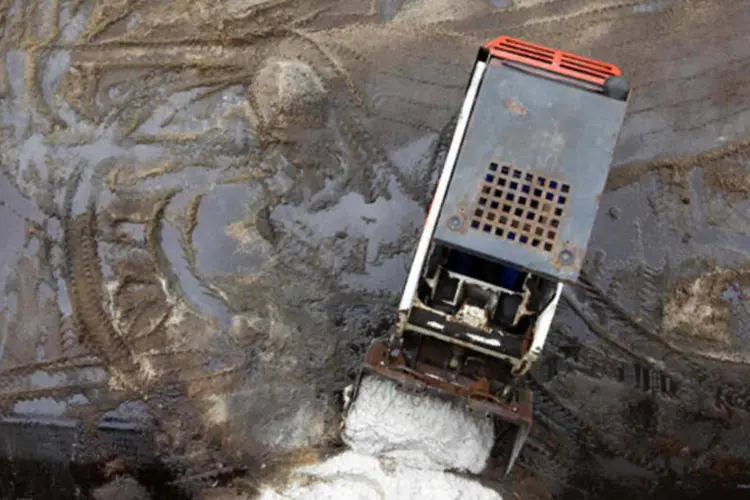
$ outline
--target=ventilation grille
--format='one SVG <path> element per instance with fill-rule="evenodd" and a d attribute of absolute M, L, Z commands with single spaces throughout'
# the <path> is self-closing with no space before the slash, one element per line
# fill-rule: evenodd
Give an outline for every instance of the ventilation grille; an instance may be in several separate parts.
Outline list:
<path fill-rule="evenodd" d="M 621 71 L 617 66 L 599 61 L 505 36 L 502 36 L 490 42 L 487 46 L 496 57 L 526 64 L 570 77 L 602 85 L 610 76 L 621 76 Z"/>
<path fill-rule="evenodd" d="M 486 233 L 547 253 L 552 251 L 557 239 L 560 225 L 570 193 L 571 185 L 510 166 L 491 163 L 480 185 L 480 191 L 471 214 L 470 229 Z"/>

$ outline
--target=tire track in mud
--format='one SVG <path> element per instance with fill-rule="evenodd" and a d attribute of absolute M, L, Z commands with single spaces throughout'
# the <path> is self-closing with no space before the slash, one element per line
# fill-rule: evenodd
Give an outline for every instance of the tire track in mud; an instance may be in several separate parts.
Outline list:
<path fill-rule="evenodd" d="M 628 387 L 657 394 L 691 406 L 697 404 L 699 415 L 708 410 L 708 417 L 724 419 L 722 407 L 730 406 L 747 411 L 750 401 L 746 397 L 750 391 L 742 392 L 734 389 L 718 377 L 712 377 L 706 369 L 689 355 L 675 350 L 662 339 L 644 319 L 625 310 L 612 296 L 617 290 L 606 292 L 594 284 L 588 273 L 583 273 L 574 292 L 566 291 L 564 298 L 566 303 L 584 322 L 592 333 L 627 358 L 635 360 L 633 378 L 635 383 L 629 380 L 628 366 L 583 344 L 576 347 L 575 364 L 568 361 L 565 355 L 556 356 L 547 361 L 547 378 L 551 380 L 559 374 L 558 359 L 568 364 L 569 371 L 585 373 L 595 378 L 606 376 Z M 628 447 L 613 444 L 572 411 L 538 380 L 532 378 L 530 385 L 534 391 L 534 410 L 542 422 L 550 420 L 575 437 L 577 443 L 583 443 L 584 448 L 598 455 L 610 457 L 620 457 L 659 476 L 668 472 L 668 465 L 654 462 L 660 457 L 649 457 L 646 452 L 635 452 Z M 638 274 L 644 290 L 639 290 L 640 305 L 648 308 L 659 295 L 655 277 L 658 271 L 647 266 Z M 576 470 L 577 464 L 571 463 L 567 470 Z M 582 293 L 584 297 L 582 301 L 575 296 Z M 658 380 L 658 386 L 654 386 L 652 380 Z"/>
<path fill-rule="evenodd" d="M 661 441 L 661 447 L 658 441 L 645 449 L 637 450 L 626 442 L 616 444 L 607 439 L 606 436 L 571 410 L 538 380 L 532 380 L 531 385 L 534 391 L 534 418 L 552 430 L 552 437 L 548 437 L 547 441 L 557 442 L 559 447 L 565 448 L 559 437 L 561 433 L 575 437 L 573 444 L 566 446 L 579 447 L 584 453 L 584 457 L 617 458 L 625 459 L 632 464 L 653 474 L 655 480 L 676 474 L 678 478 L 697 469 L 702 469 L 705 465 L 700 457 L 710 453 L 716 444 L 710 444 L 697 458 L 693 455 L 691 463 L 686 470 L 672 469 L 669 458 L 675 452 L 670 450 L 684 449 L 674 437 L 668 435 L 667 441 Z M 581 470 L 581 458 L 563 454 L 561 458 L 548 452 L 542 454 L 544 458 L 566 471 Z M 736 398 L 732 403 L 738 408 L 750 406 L 750 393 L 741 394 L 728 388 L 721 394 L 729 399 Z M 669 392 L 669 387 L 662 386 L 660 396 L 673 400 L 674 394 Z M 646 391 L 655 390 L 653 386 L 646 388 L 640 385 L 624 384 L 624 386 Z M 532 448 L 529 453 L 540 454 L 540 450 Z M 723 419 L 719 418 L 719 427 L 725 427 Z M 576 366 L 569 371 L 580 371 Z M 532 429 L 532 436 L 538 434 Z M 709 420 L 717 420 L 708 416 Z M 571 443 L 566 439 L 563 443 Z"/>
<path fill-rule="evenodd" d="M 592 5 L 587 1 L 579 1 L 580 7 L 572 12 L 568 12 L 571 10 L 571 2 L 546 2 L 538 6 L 541 15 L 535 15 L 534 11 L 537 6 L 527 8 L 527 12 L 531 19 L 516 25 L 512 25 L 504 29 L 508 30 L 513 30 L 526 28 L 539 25 L 559 24 L 569 22 L 588 17 L 600 16 L 603 14 L 610 14 L 619 18 L 625 17 L 617 15 L 618 11 L 622 11 L 625 9 L 631 9 L 631 15 L 643 15 L 636 12 L 632 12 L 634 7 L 648 5 L 651 1 L 636 0 L 634 1 L 616 1 L 601 5 Z M 546 14 L 545 10 L 552 6 L 558 7 L 563 12 Z"/>
<path fill-rule="evenodd" d="M 19 402 L 44 398 L 64 398 L 76 395 L 91 389 L 104 389 L 108 387 L 107 382 L 78 382 L 71 385 L 62 385 L 49 388 L 29 389 L 25 389 L 3 393 L 0 397 L 0 410 L 11 411 L 13 406 Z"/>
<path fill-rule="evenodd" d="M 750 135 L 742 139 L 716 148 L 693 155 L 677 156 L 656 159 L 645 162 L 635 162 L 613 167 L 607 180 L 604 192 L 612 192 L 637 182 L 650 172 L 664 169 L 675 171 L 688 171 L 692 166 L 700 165 L 709 170 L 713 164 L 734 156 L 746 155 L 750 149 Z"/>
<path fill-rule="evenodd" d="M 654 370 L 645 366 L 639 358 L 619 355 L 596 348 L 574 339 L 565 339 L 566 334 L 561 331 L 554 331 L 550 338 L 549 351 L 549 356 L 542 362 L 537 370 L 539 381 L 551 381 L 563 372 L 568 373 L 573 372 L 580 373 L 595 379 L 604 379 L 621 384 L 624 389 L 634 389 L 647 394 L 657 395 L 663 398 L 675 399 L 679 388 L 677 382 L 661 371 Z M 559 347 L 553 344 L 563 338 L 565 345 Z"/>
<path fill-rule="evenodd" d="M 157 270 L 162 274 L 162 278 L 167 281 L 166 287 L 173 290 L 178 281 L 172 269 L 168 259 L 161 245 L 162 239 L 161 232 L 164 216 L 168 205 L 182 189 L 172 189 L 163 194 L 155 205 L 152 213 L 149 218 L 145 228 L 146 247 L 152 259 Z"/>
<path fill-rule="evenodd" d="M 579 446 L 584 453 L 590 457 L 597 456 L 607 458 L 622 458 L 633 464 L 659 476 L 666 472 L 665 467 L 653 462 L 653 457 L 635 452 L 625 443 L 621 446 L 617 445 L 575 413 L 559 400 L 555 394 L 544 385 L 532 377 L 529 377 L 529 386 L 534 395 L 534 411 L 535 419 L 539 416 L 542 421 L 552 421 L 561 429 L 575 439 L 575 443 Z M 564 470 L 572 471 L 580 468 L 580 458 L 572 456 L 569 463 L 562 462 Z"/>
<path fill-rule="evenodd" d="M 391 176 L 395 177 L 401 186 L 406 186 L 405 180 L 400 172 L 390 161 L 377 140 L 364 125 L 360 116 L 354 110 L 341 113 L 340 118 L 342 125 L 338 130 L 346 140 L 349 151 L 353 158 L 352 165 L 348 166 L 351 184 L 341 187 L 346 190 L 363 190 L 362 194 L 366 203 L 373 203 L 379 197 L 388 192 L 389 188 L 388 184 Z M 351 109 L 345 101 L 340 109 Z"/>
<path fill-rule="evenodd" d="M 545 419 L 542 413 L 534 414 L 534 428 L 528 437 L 523 449 L 516 462 L 516 466 L 535 478 L 551 483 L 547 488 L 562 486 L 570 472 L 581 465 L 581 460 L 585 460 L 578 451 L 580 445 L 574 441 L 567 434 L 554 431 L 559 426 Z"/>
<path fill-rule="evenodd" d="M 105 1 L 97 3 L 90 16 L 87 25 L 79 37 L 79 40 L 86 42 L 90 41 L 118 22 L 124 19 L 129 15 L 138 7 L 146 1 L 144 0 L 122 0 L 118 2 L 109 2 Z"/>
<path fill-rule="evenodd" d="M 93 356 L 83 355 L 75 357 L 55 359 L 18 366 L 0 371 L 0 404 L 4 404 L 8 400 L 18 400 L 23 393 L 31 394 L 31 392 L 17 388 L 26 386 L 29 382 L 32 375 L 38 372 L 43 372 L 48 374 L 61 373 L 68 373 L 72 371 L 89 368 L 102 368 L 101 361 Z M 29 398 L 33 397 L 29 394 Z"/>
<path fill-rule="evenodd" d="M 80 299 L 71 301 L 74 312 L 80 314 L 84 329 L 98 327 L 107 337 L 100 334 L 86 344 L 101 353 L 106 368 L 125 385 L 129 393 L 124 397 L 133 396 L 146 403 L 150 411 L 156 416 L 159 429 L 169 442 L 180 441 L 186 428 L 191 432 L 202 429 L 207 397 L 231 391 L 241 379 L 238 367 L 230 367 L 206 374 L 204 367 L 214 353 L 199 349 L 160 347 L 152 350 L 139 346 L 153 335 L 163 334 L 172 315 L 174 306 L 168 296 L 163 297 L 168 306 L 158 322 L 147 331 L 134 334 L 127 329 L 121 334 L 113 327 L 112 320 L 101 306 L 103 287 L 97 244 L 95 203 L 100 181 L 106 176 L 106 171 L 94 172 L 92 192 L 85 213 L 75 218 L 68 215 L 64 224 L 66 247 L 73 257 L 68 257 L 71 279 L 78 287 L 68 286 Z M 155 279 L 149 278 L 144 281 L 150 285 L 160 281 L 165 294 L 180 298 L 179 282 L 162 247 L 161 231 L 167 206 L 181 190 L 173 189 L 162 193 L 154 204 L 145 224 L 144 241 L 137 245 L 149 255 L 141 273 L 156 273 Z M 71 186 L 64 213 L 70 214 L 72 197 L 76 188 Z M 105 408 L 86 418 L 95 422 L 109 408 Z M 93 305 L 78 312 L 80 301 L 85 298 Z M 109 348 L 101 349 L 108 337 L 114 340 Z M 89 280 L 75 280 L 81 273 Z M 135 279 L 143 275 L 136 273 Z"/>
<path fill-rule="evenodd" d="M 691 355 L 677 350 L 666 342 L 659 333 L 651 329 L 641 317 L 637 317 L 623 308 L 611 295 L 600 288 L 583 273 L 575 292 L 583 292 L 584 298 L 580 302 L 572 292 L 566 292 L 563 296 L 566 302 L 587 325 L 592 332 L 606 342 L 655 369 L 663 371 L 678 383 L 688 386 L 699 386 L 706 382 L 709 377 L 707 371 L 692 359 Z M 682 374 L 688 368 L 696 382 L 692 382 Z M 592 310 L 595 318 L 588 314 L 586 309 Z"/>
<path fill-rule="evenodd" d="M 156 352 L 142 353 L 147 357 L 166 357 L 166 365 L 157 377 L 162 382 L 177 381 L 182 385 L 187 397 L 193 398 L 225 393 L 235 387 L 240 381 L 241 367 L 231 366 L 212 373 L 205 373 L 201 367 L 215 356 L 223 353 L 190 347 L 178 350 L 164 350 Z M 162 245 L 162 233 L 167 206 L 182 189 L 172 189 L 163 194 L 150 216 L 145 229 L 146 246 L 158 274 L 157 279 L 162 280 L 165 293 L 184 303 L 184 292 L 181 288 L 179 279 L 171 265 Z M 179 233 L 180 247 L 188 264 L 188 270 L 209 293 L 213 291 L 205 282 L 196 265 L 192 237 L 192 233 L 197 225 L 197 215 L 202 197 L 200 194 L 190 201 L 183 227 Z M 159 331 L 171 315 L 175 304 L 170 304 L 161 322 L 144 334 L 132 338 L 133 342 L 140 341 Z M 211 295 L 223 301 L 219 294 L 213 293 Z"/>
<path fill-rule="evenodd" d="M 561 356 L 548 358 L 542 365 L 540 371 L 547 371 L 544 383 L 540 376 L 530 374 L 528 378 L 529 388 L 534 392 L 533 402 L 534 420 L 538 420 L 552 431 L 553 439 L 560 440 L 559 433 L 568 437 L 563 439 L 568 445 L 582 450 L 590 459 L 592 453 L 602 456 L 624 456 L 623 451 L 607 439 L 591 425 L 559 399 L 551 389 L 547 388 L 546 383 L 554 379 L 560 374 L 559 365 L 561 357 L 564 364 L 569 360 Z M 580 466 L 572 462 L 565 464 L 565 470 L 575 470 Z M 580 361 L 580 351 L 587 348 L 583 345 L 575 355 L 576 361 Z M 581 371 L 577 362 L 575 366 L 569 366 L 569 371 Z M 586 359 L 582 363 L 588 367 L 590 359 Z M 571 460 L 579 460 L 574 457 L 567 457 Z"/>
<path fill-rule="evenodd" d="M 138 384 L 140 368 L 133 359 L 133 354 L 113 326 L 112 320 L 104 309 L 103 280 L 96 238 L 97 219 L 96 202 L 99 186 L 93 184 L 85 212 L 73 218 L 73 200 L 83 172 L 83 163 L 76 168 L 71 177 L 64 203 L 62 226 L 64 237 L 64 273 L 72 309 L 72 315 L 79 339 L 99 357 L 108 371 L 131 393 L 142 394 Z"/>
<path fill-rule="evenodd" d="M 577 291 L 585 293 L 583 303 L 567 292 L 564 296 L 566 302 L 583 321 L 594 335 L 629 358 L 636 360 L 638 364 L 636 384 L 644 391 L 646 382 L 644 377 L 657 373 L 662 384 L 659 388 L 649 387 L 652 391 L 660 389 L 667 397 L 674 398 L 709 418 L 723 421 L 728 418 L 727 411 L 731 409 L 750 412 L 750 387 L 740 387 L 724 378 L 708 367 L 718 364 L 709 360 L 699 360 L 693 355 L 674 349 L 642 320 L 622 308 L 618 303 L 591 281 L 587 275 L 583 273 Z M 593 308 L 596 319 L 592 318 L 586 308 Z M 623 370 L 621 377 L 625 379 L 624 367 L 618 366 L 617 371 Z"/>
<path fill-rule="evenodd" d="M 641 262 L 637 278 L 638 291 L 636 295 L 639 299 L 639 313 L 634 313 L 625 309 L 615 298 L 617 290 L 604 291 L 584 272 L 581 277 L 577 290 L 587 293 L 583 302 L 594 309 L 604 323 L 612 319 L 621 327 L 617 331 L 618 335 L 628 328 L 639 332 L 642 339 L 660 346 L 641 350 L 660 353 L 662 357 L 650 356 L 654 359 L 659 359 L 663 360 L 670 356 L 677 357 L 688 367 L 690 372 L 699 374 L 698 382 L 702 384 L 710 378 L 709 370 L 701 365 L 700 360 L 709 363 L 713 360 L 673 345 L 664 336 L 659 329 L 658 324 L 641 313 L 651 313 L 660 306 L 659 284 L 655 280 L 659 272 L 654 268 Z M 723 363 L 744 367 L 746 363 L 740 361 L 722 360 Z M 565 298 L 574 299 L 571 294 Z M 612 284 L 617 285 L 616 279 Z"/>
<path fill-rule="evenodd" d="M 592 2 L 588 0 L 569 0 L 561 1 L 554 0 L 538 3 L 533 5 L 494 10 L 483 16 L 478 25 L 474 22 L 474 36 L 480 44 L 482 39 L 497 37 L 498 20 L 503 31 L 524 38 L 538 38 L 541 34 L 554 38 L 567 35 L 567 39 L 571 40 L 571 34 L 577 31 L 569 25 L 572 24 L 577 28 L 588 27 L 598 22 L 648 16 L 654 18 L 668 13 L 680 5 L 675 4 L 663 9 L 647 13 L 637 8 L 644 7 L 655 2 L 642 0 L 603 2 Z M 479 37 L 477 32 L 486 33 L 483 37 Z M 579 41 L 574 33 L 573 42 Z M 453 22 L 460 24 L 463 20 Z"/>

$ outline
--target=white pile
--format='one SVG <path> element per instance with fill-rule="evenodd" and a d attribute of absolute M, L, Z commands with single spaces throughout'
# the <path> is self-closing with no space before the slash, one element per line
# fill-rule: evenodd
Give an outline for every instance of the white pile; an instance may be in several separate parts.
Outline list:
<path fill-rule="evenodd" d="M 503 500 L 499 494 L 469 479 L 455 475 L 447 470 L 479 473 L 484 467 L 494 440 L 492 421 L 467 414 L 463 409 L 444 400 L 426 396 L 414 396 L 402 393 L 389 381 L 373 377 L 363 380 L 358 397 L 349 414 L 342 438 L 352 449 L 322 463 L 298 469 L 283 491 L 264 490 L 260 500 L 294 499 L 299 500 L 351 499 L 405 500 L 426 498 L 438 500 L 470 499 L 475 500 Z"/>

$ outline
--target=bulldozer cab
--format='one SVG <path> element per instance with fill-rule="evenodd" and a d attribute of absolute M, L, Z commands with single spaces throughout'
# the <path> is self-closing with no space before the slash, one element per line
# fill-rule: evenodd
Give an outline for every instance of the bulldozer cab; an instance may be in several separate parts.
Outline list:
<path fill-rule="evenodd" d="M 397 325 L 389 338 L 375 341 L 366 355 L 362 370 L 392 379 L 408 390 L 425 390 L 464 401 L 470 408 L 495 416 L 500 424 L 519 428 L 509 453 L 507 471 L 514 465 L 532 424 L 532 393 L 523 385 L 523 376 L 541 354 L 565 283 L 574 283 L 580 271 L 630 94 L 627 83 L 616 66 L 503 36 L 479 49 L 450 147 L 426 219 L 399 305 Z"/>

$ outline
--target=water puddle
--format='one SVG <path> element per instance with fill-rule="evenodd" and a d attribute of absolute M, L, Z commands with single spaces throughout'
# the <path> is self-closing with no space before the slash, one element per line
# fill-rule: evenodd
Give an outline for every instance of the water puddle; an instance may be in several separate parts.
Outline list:
<path fill-rule="evenodd" d="M 744 286 L 739 283 L 734 283 L 729 285 L 725 291 L 721 294 L 721 299 L 730 303 L 732 308 L 732 315 L 737 338 L 744 343 L 750 342 L 750 286 Z"/>
<path fill-rule="evenodd" d="M 511 3 L 511 0 L 489 0 L 490 4 L 491 4 L 496 7 L 502 9 L 510 7 Z"/>
<path fill-rule="evenodd" d="M 599 464 L 601 473 L 607 477 L 616 480 L 621 480 L 625 477 L 629 477 L 633 478 L 638 477 L 648 477 L 654 475 L 645 469 L 636 465 L 625 459 L 620 457 L 613 458 L 596 456 L 594 457 Z"/>
<path fill-rule="evenodd" d="M 128 401 L 121 403 L 118 407 L 113 410 L 109 411 L 104 414 L 103 419 L 107 421 L 125 421 L 133 423 L 138 423 L 144 425 L 154 425 L 156 422 L 147 406 L 143 402 L 135 400 L 137 401 Z"/>
<path fill-rule="evenodd" d="M 66 50 L 60 50 L 51 53 L 46 60 L 46 67 L 41 80 L 41 85 L 42 93 L 46 103 L 53 109 L 56 107 L 55 90 L 60 86 L 64 73 L 70 68 L 70 52 Z"/>
<path fill-rule="evenodd" d="M 1 235 L 0 240 L 0 290 L 5 290 L 6 283 L 10 276 L 14 273 L 18 259 L 24 256 L 33 256 L 38 246 L 38 242 L 34 239 L 28 246 L 24 245 L 26 225 L 26 220 L 40 221 L 42 217 L 41 213 L 33 203 L 22 196 L 15 187 L 10 184 L 5 176 L 0 173 L 0 231 Z M 4 297 L 3 302 L 8 298 Z"/>
<path fill-rule="evenodd" d="M 58 148 L 54 156 L 56 161 L 72 167 L 82 160 L 86 160 L 89 166 L 84 171 L 83 177 L 79 183 L 73 200 L 73 217 L 85 211 L 88 204 L 94 187 L 91 182 L 97 182 L 97 190 L 102 187 L 100 177 L 106 174 L 103 170 L 117 160 L 128 161 L 139 163 L 154 162 L 160 158 L 164 151 L 162 147 L 150 145 L 137 145 L 126 149 L 117 143 L 114 127 L 106 130 L 97 138 L 86 144 L 65 149 Z M 106 196 L 102 196 L 100 201 L 106 202 Z"/>
<path fill-rule="evenodd" d="M 369 205 L 359 193 L 349 193 L 341 197 L 335 206 L 313 213 L 307 213 L 304 207 L 287 205 L 277 206 L 271 217 L 296 237 L 312 245 L 331 239 L 340 239 L 344 242 L 333 246 L 333 253 L 321 245 L 320 251 L 324 260 L 351 285 L 368 289 L 396 291 L 402 287 L 408 269 L 405 257 L 410 254 L 418 229 L 424 218 L 424 210 L 418 203 L 408 198 L 395 180 L 390 179 L 390 200 L 381 197 Z M 362 257 L 366 267 L 359 273 L 348 273 L 344 270 L 348 263 L 342 257 L 358 253 L 365 254 L 353 258 Z M 360 241 L 364 241 L 365 245 L 358 246 Z"/>
<path fill-rule="evenodd" d="M 257 271 L 266 260 L 262 254 L 254 252 L 252 248 L 245 250 L 238 244 L 238 240 L 228 234 L 228 229 L 231 224 L 248 219 L 251 215 L 251 204 L 257 197 L 254 189 L 243 185 L 221 185 L 214 188 L 202 198 L 198 215 L 198 223 L 193 233 L 193 244 L 197 254 L 197 264 L 202 274 L 218 275 L 240 274 Z"/>
<path fill-rule="evenodd" d="M 205 188 L 210 187 L 218 181 L 220 176 L 220 172 L 216 170 L 199 167 L 187 167 L 172 173 L 167 173 L 153 177 L 146 178 L 139 182 L 139 186 L 145 191 L 156 191 L 178 189 L 183 189 L 187 191 L 191 191 L 197 188 Z"/>
<path fill-rule="evenodd" d="M 405 0 L 377 0 L 377 6 L 380 13 L 381 20 L 384 22 L 388 22 L 392 20 L 402 6 Z"/>
<path fill-rule="evenodd" d="M 66 380 L 66 375 L 59 373 L 52 375 L 43 371 L 35 371 L 30 378 L 30 383 L 33 389 L 48 389 L 65 384 Z"/>
<path fill-rule="evenodd" d="M 178 111 L 183 109 L 207 90 L 204 88 L 197 88 L 186 91 L 173 94 L 169 97 L 167 103 L 156 107 L 152 113 L 150 118 L 139 127 L 138 132 L 148 134 L 154 134 L 158 132 L 172 131 L 193 132 L 199 132 L 206 129 L 198 120 L 180 120 L 181 127 L 172 125 L 164 126 L 163 124 L 169 120 L 173 120 Z"/>
<path fill-rule="evenodd" d="M 636 5 L 632 7 L 633 12 L 638 13 L 652 13 L 660 11 L 665 9 L 671 6 L 676 4 L 678 0 L 658 0 L 656 1 L 649 2 L 642 4 Z"/>
<path fill-rule="evenodd" d="M 117 225 L 118 229 L 129 236 L 131 238 L 137 241 L 145 241 L 145 229 L 143 224 L 135 223 L 124 222 Z"/>
<path fill-rule="evenodd" d="M 73 42 L 77 40 L 85 28 L 89 13 L 90 7 L 87 5 L 79 6 L 78 10 L 74 16 L 71 16 L 70 5 L 67 3 L 63 3 L 60 8 L 60 18 L 59 23 L 62 27 L 59 42 Z"/>
<path fill-rule="evenodd" d="M 221 323 L 223 327 L 227 327 L 231 321 L 231 315 L 226 305 L 218 299 L 208 295 L 206 287 L 194 276 L 180 244 L 180 233 L 176 228 L 167 222 L 162 222 L 162 248 L 170 264 L 172 272 L 176 275 L 183 296 L 199 310 L 216 317 Z"/>
<path fill-rule="evenodd" d="M 343 282 L 349 286 L 356 289 L 371 291 L 381 291 L 398 292 L 403 287 L 411 260 L 411 255 L 407 253 L 382 260 L 378 265 L 368 265 L 366 274 L 345 273 L 342 277 Z"/>
<path fill-rule="evenodd" d="M 81 407 L 89 405 L 90 403 L 89 399 L 85 395 L 81 394 L 74 394 L 67 402 L 68 406 L 73 407 Z"/>
<path fill-rule="evenodd" d="M 14 414 L 23 415 L 52 416 L 57 417 L 62 416 L 67 408 L 67 405 L 63 402 L 58 401 L 50 397 L 46 397 L 37 399 L 21 401 L 15 404 L 13 410 Z"/>
<path fill-rule="evenodd" d="M 392 163 L 400 172 L 408 190 L 421 200 L 428 198 L 430 194 L 424 191 L 430 187 L 425 185 L 426 181 L 435 186 L 442 165 L 431 165 L 433 146 L 438 138 L 438 134 L 429 134 L 390 152 L 389 157 Z"/>
<path fill-rule="evenodd" d="M 138 128 L 138 134 L 150 135 L 161 134 L 199 134 L 213 130 L 220 131 L 222 135 L 234 139 L 235 143 L 242 144 L 252 135 L 248 129 L 242 126 L 242 120 L 246 115 L 249 105 L 245 89 L 240 85 L 235 85 L 214 93 L 212 88 L 201 87 L 171 94 L 166 103 L 155 108 L 149 119 Z M 232 121 L 232 117 L 240 119 Z"/>

